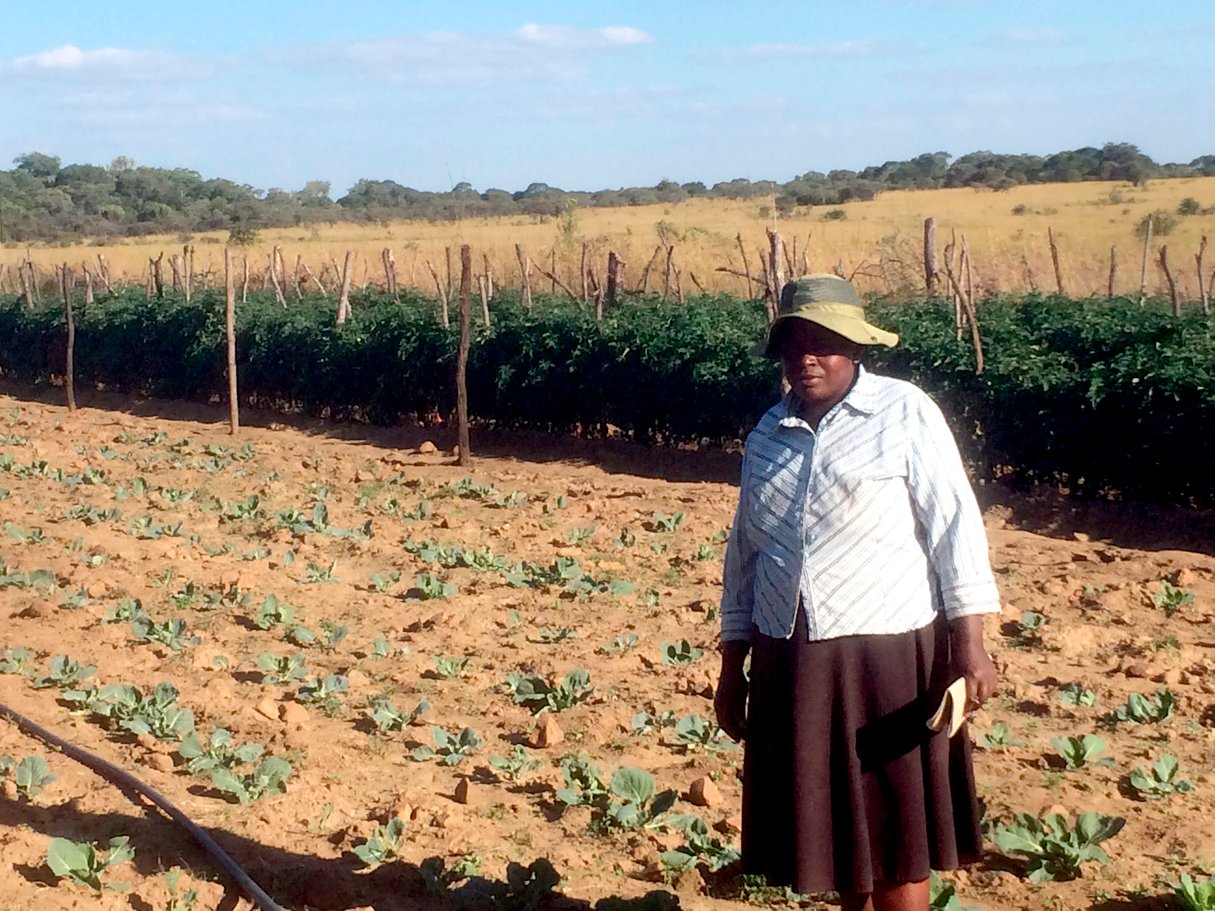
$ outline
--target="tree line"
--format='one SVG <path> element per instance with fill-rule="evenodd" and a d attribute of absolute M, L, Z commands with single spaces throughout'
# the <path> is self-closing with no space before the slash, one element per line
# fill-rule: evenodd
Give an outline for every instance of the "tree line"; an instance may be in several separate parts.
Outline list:
<path fill-rule="evenodd" d="M 418 190 L 389 179 L 359 179 L 345 194 L 334 200 L 329 181 L 313 180 L 294 192 L 274 187 L 265 191 L 224 178 L 206 178 L 192 169 L 139 166 L 128 157 L 115 158 L 108 166 L 63 163 L 55 156 L 36 151 L 17 156 L 12 170 L 0 170 L 0 243 L 228 230 L 235 242 L 251 240 L 257 229 L 323 223 L 409 219 L 442 220 L 510 215 L 556 216 L 575 207 L 611 207 L 677 203 L 695 197 L 774 200 L 778 212 L 871 199 L 883 190 L 976 186 L 1000 191 L 1020 184 L 1099 180 L 1139 182 L 1160 178 L 1215 175 L 1215 155 L 1203 155 L 1188 163 L 1157 163 L 1130 143 L 1109 143 L 1041 156 L 977 151 L 955 158 L 942 151 L 854 170 L 809 171 L 786 182 L 738 178 L 713 184 L 663 180 L 652 186 L 573 192 L 538 182 L 515 192 L 495 188 L 479 191 L 465 181 L 444 192 Z"/>

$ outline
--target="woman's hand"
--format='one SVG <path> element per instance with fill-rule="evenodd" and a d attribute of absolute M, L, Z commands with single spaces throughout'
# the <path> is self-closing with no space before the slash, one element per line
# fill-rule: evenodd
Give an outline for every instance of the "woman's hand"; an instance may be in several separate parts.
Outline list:
<path fill-rule="evenodd" d="M 953 677 L 963 676 L 966 680 L 967 700 L 966 709 L 968 713 L 976 711 L 995 693 L 998 683 L 998 673 L 994 664 L 984 647 L 982 637 L 982 616 L 970 616 L 956 619 L 950 623 L 950 643 Z"/>
<path fill-rule="evenodd" d="M 743 663 L 748 649 L 746 643 L 722 643 L 722 666 L 714 697 L 714 702 L 717 724 L 733 740 L 741 742 L 745 737 L 748 682 L 743 669 Z"/>

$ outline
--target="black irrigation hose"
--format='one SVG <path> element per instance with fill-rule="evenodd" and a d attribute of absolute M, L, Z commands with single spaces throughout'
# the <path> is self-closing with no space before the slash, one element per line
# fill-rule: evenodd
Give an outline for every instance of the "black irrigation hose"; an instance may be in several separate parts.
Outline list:
<path fill-rule="evenodd" d="M 247 896 L 263 911 L 284 911 L 281 907 L 202 829 L 161 794 L 125 770 L 61 738 L 1 702 L 0 715 L 12 721 L 20 730 L 54 747 L 116 785 L 134 790 L 151 801 L 180 826 L 233 878 Z"/>

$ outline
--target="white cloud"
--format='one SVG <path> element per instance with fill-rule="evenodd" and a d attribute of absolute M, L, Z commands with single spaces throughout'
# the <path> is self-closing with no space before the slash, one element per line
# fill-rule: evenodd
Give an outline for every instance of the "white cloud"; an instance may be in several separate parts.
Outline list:
<path fill-rule="evenodd" d="M 156 51 L 135 50 L 110 47 L 86 50 L 70 43 L 57 48 L 30 55 L 20 56 L 6 62 L 0 62 L 0 74 L 35 79 L 154 79 L 175 78 L 207 75 L 214 71 L 213 64 L 203 59 Z"/>
<path fill-rule="evenodd" d="M 741 48 L 721 49 L 705 55 L 712 63 L 754 63 L 768 61 L 830 59 L 868 56 L 874 54 L 883 47 L 881 42 L 861 40 L 818 44 L 800 44 L 778 43 L 756 44 Z"/>
<path fill-rule="evenodd" d="M 585 74 L 589 55 L 626 50 L 654 42 L 653 35 L 627 25 L 587 29 L 565 25 L 527 24 L 507 32 L 463 33 L 440 31 L 419 33 L 358 41 L 280 48 L 269 55 L 272 61 L 283 66 L 313 70 L 319 67 L 363 78 L 428 85 L 493 85 L 518 82 L 532 78 L 569 79 Z"/>
<path fill-rule="evenodd" d="M 561 25 L 556 26 L 533 24 L 527 24 L 511 33 L 522 42 L 557 50 L 581 50 L 625 47 L 648 44 L 654 41 L 653 36 L 641 30 L 626 26 L 617 26 L 592 29 L 585 29 Z"/>

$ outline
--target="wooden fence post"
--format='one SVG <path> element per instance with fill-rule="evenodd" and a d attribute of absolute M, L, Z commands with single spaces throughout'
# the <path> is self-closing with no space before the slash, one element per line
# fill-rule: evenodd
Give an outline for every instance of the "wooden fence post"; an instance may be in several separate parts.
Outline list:
<path fill-rule="evenodd" d="M 1207 235 L 1202 235 L 1198 251 L 1195 256 L 1198 282 L 1202 311 L 1205 315 L 1210 313 L 1210 297 L 1204 279 L 1204 256 L 1207 243 Z"/>
<path fill-rule="evenodd" d="M 234 320 L 235 302 L 235 278 L 232 272 L 230 248 L 225 245 L 224 254 L 225 292 L 225 320 L 227 347 L 227 371 L 229 402 L 230 435 L 236 436 L 239 429 L 239 406 L 236 365 L 236 344 Z"/>
<path fill-rule="evenodd" d="M 156 295 L 158 299 L 163 299 L 164 293 L 164 287 L 162 263 L 164 254 L 162 250 L 156 259 L 152 261 L 153 276 Z"/>
<path fill-rule="evenodd" d="M 1154 222 L 1153 216 L 1148 215 L 1143 248 L 1141 268 L 1141 277 L 1139 293 L 1139 305 L 1143 305 L 1145 297 L 1148 256 L 1149 247 L 1152 239 Z"/>
<path fill-rule="evenodd" d="M 582 303 L 585 304 L 589 298 L 588 273 L 588 265 L 587 261 L 589 244 L 585 240 L 582 244 L 580 265 L 581 277 Z"/>
<path fill-rule="evenodd" d="M 766 229 L 769 241 L 769 266 L 768 270 L 774 306 L 778 306 L 781 292 L 785 283 L 785 278 L 781 261 L 781 239 L 779 233 L 771 229 Z"/>
<path fill-rule="evenodd" d="M 741 233 L 737 233 L 736 240 L 741 254 L 746 283 L 746 292 L 748 299 L 753 299 L 753 281 L 745 247 L 741 237 Z"/>
<path fill-rule="evenodd" d="M 486 275 L 478 275 L 477 277 L 481 301 L 483 321 L 484 327 L 488 330 L 491 326 L 489 307 L 488 280 Z"/>
<path fill-rule="evenodd" d="M 1165 275 L 1169 288 L 1172 313 L 1175 318 L 1181 316 L 1179 298 L 1174 277 L 1169 266 L 1167 255 L 1167 245 L 1164 245 L 1159 248 L 1159 263 Z"/>
<path fill-rule="evenodd" d="M 608 259 L 606 283 L 606 303 L 608 307 L 616 306 L 618 275 L 620 259 L 615 251 L 609 251 Z"/>
<path fill-rule="evenodd" d="M 286 309 L 286 301 L 281 286 L 279 278 L 279 247 L 274 247 L 269 257 L 269 274 L 274 290 L 276 299 L 282 308 Z"/>
<path fill-rule="evenodd" d="M 664 278 L 663 300 L 669 299 L 672 282 L 674 266 L 673 261 L 673 253 L 676 245 L 666 245 L 665 271 Z"/>
<path fill-rule="evenodd" d="M 183 246 L 182 262 L 183 272 L 183 290 L 185 301 L 189 304 L 192 294 L 192 289 L 193 249 L 191 245 L 187 244 Z"/>
<path fill-rule="evenodd" d="M 934 217 L 929 217 L 924 220 L 923 233 L 923 258 L 926 293 L 931 296 L 935 293 L 939 282 L 939 271 L 937 263 L 936 244 L 936 222 Z"/>
<path fill-rule="evenodd" d="M 946 273 L 953 297 L 954 310 L 955 332 L 957 341 L 961 341 L 963 317 L 962 309 L 961 294 L 954 272 L 953 266 L 954 254 L 957 248 L 956 234 L 944 248 L 944 257 Z"/>
<path fill-rule="evenodd" d="M 107 258 L 102 254 L 97 254 L 99 273 L 107 293 L 112 294 L 113 292 Z"/>
<path fill-rule="evenodd" d="M 23 262 L 18 265 L 18 275 L 20 282 L 26 308 L 31 310 L 34 306 L 34 301 L 32 289 L 32 277 L 29 273 L 26 267 L 26 263 Z"/>
<path fill-rule="evenodd" d="M 1117 275 L 1117 255 L 1115 246 L 1111 245 L 1110 250 L 1110 263 L 1107 287 L 1107 299 L 1114 298 Z"/>
<path fill-rule="evenodd" d="M 961 237 L 962 260 L 965 269 L 966 287 L 966 294 L 969 310 L 974 313 L 975 309 L 973 286 L 973 282 L 972 263 L 965 235 L 963 233 Z"/>
<path fill-rule="evenodd" d="M 387 288 L 388 292 L 393 296 L 394 302 L 399 305 L 400 301 L 399 289 L 395 266 L 395 258 L 390 248 L 384 248 L 382 255 L 386 278 Z"/>
<path fill-rule="evenodd" d="M 1059 258 L 1058 247 L 1053 232 L 1053 228 L 1048 226 L 1048 239 L 1056 281 L 1057 292 L 1060 297 L 1066 296 Z"/>
<path fill-rule="evenodd" d="M 440 304 L 440 311 L 441 323 L 446 330 L 450 325 L 448 291 L 440 277 L 437 271 L 428 259 L 424 262 L 432 276 L 436 286 Z"/>
<path fill-rule="evenodd" d="M 492 298 L 494 295 L 493 271 L 487 254 L 483 254 L 483 259 L 484 273 L 486 281 L 486 292 L 488 297 Z"/>
<path fill-rule="evenodd" d="M 657 245 L 653 254 L 643 270 L 640 288 L 642 294 L 648 293 L 649 276 L 653 265 L 662 252 L 664 246 Z"/>
<path fill-rule="evenodd" d="M 351 283 L 353 279 L 353 270 L 354 250 L 348 250 L 344 261 L 344 265 L 341 271 L 341 280 L 337 316 L 337 325 L 342 325 L 350 315 L 350 306 L 349 295 Z"/>
<path fill-rule="evenodd" d="M 70 272 L 68 265 L 64 262 L 60 275 L 60 280 L 65 312 L 66 327 L 67 331 L 66 345 L 65 386 L 69 413 L 77 410 L 74 385 L 74 362 L 75 324 L 71 298 Z"/>
<path fill-rule="evenodd" d="M 85 277 L 85 283 L 84 304 L 86 307 L 94 303 L 93 275 L 86 262 L 82 267 Z"/>
<path fill-rule="evenodd" d="M 471 464 L 467 383 L 467 369 L 469 357 L 471 324 L 470 303 L 471 277 L 472 268 L 470 246 L 466 244 L 461 246 L 460 309 L 459 343 L 458 348 L 456 380 L 457 388 L 457 419 L 459 452 L 458 461 L 460 466 L 467 467 Z"/>
<path fill-rule="evenodd" d="M 522 246 L 516 242 L 515 247 L 516 256 L 519 264 L 521 275 L 522 298 L 525 309 L 530 310 L 532 303 L 532 293 L 530 279 L 530 260 L 525 253 Z"/>

